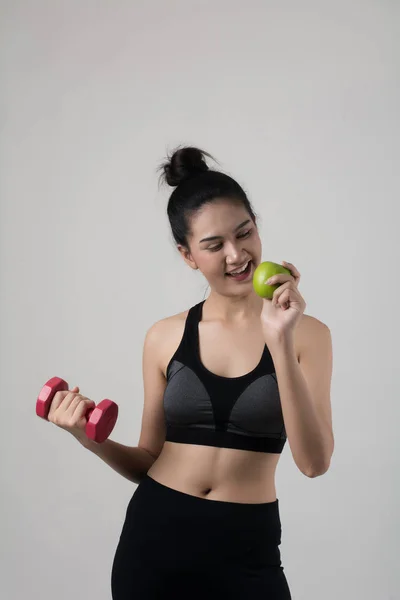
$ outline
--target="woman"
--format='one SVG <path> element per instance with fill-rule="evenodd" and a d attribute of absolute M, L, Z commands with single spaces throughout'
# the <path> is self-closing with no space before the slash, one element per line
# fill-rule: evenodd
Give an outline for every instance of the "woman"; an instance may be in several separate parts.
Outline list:
<path fill-rule="evenodd" d="M 177 247 L 187 265 L 202 272 L 211 288 L 208 298 L 185 311 L 157 323 L 149 335 L 144 357 L 145 406 L 139 445 L 157 458 L 141 481 L 130 502 L 113 566 L 113 599 L 118 600 L 136 598 L 193 598 L 195 593 L 201 598 L 265 598 L 287 600 L 290 594 L 280 559 L 281 526 L 274 482 L 275 470 L 288 435 L 291 449 L 299 469 L 308 476 L 320 475 L 327 470 L 333 449 L 329 399 L 330 359 L 329 330 L 322 323 L 303 314 L 305 303 L 297 288 L 300 276 L 294 265 L 287 265 L 293 275 L 274 276 L 274 283 L 281 283 L 272 301 L 257 297 L 252 284 L 252 273 L 261 260 L 261 244 L 254 213 L 243 189 L 229 176 L 208 169 L 204 153 L 195 148 L 183 148 L 176 151 L 163 168 L 167 183 L 175 187 L 168 204 L 168 215 Z M 307 380 L 300 369 L 304 350 Z"/>
<path fill-rule="evenodd" d="M 300 274 L 294 265 L 284 262 L 292 275 L 277 274 L 270 283 L 280 284 L 271 300 L 260 298 L 253 289 L 252 275 L 263 258 L 256 216 L 242 187 L 229 176 L 208 168 L 205 152 L 189 147 L 178 149 L 162 168 L 167 183 L 175 188 L 168 202 L 168 215 L 176 245 L 188 267 L 200 270 L 212 288 L 208 297 L 186 311 L 158 321 L 147 332 L 143 351 L 144 409 L 138 448 L 129 448 L 108 440 L 103 445 L 90 442 L 75 430 L 78 440 L 127 478 L 139 484 L 130 501 L 112 568 L 113 600 L 173 598 L 217 598 L 289 600 L 291 596 L 280 558 L 281 524 L 274 479 L 276 468 L 287 439 L 296 465 L 308 478 L 324 474 L 328 470 L 334 446 L 330 398 L 332 355 L 330 331 L 324 323 L 303 313 L 306 305 L 298 289 Z M 74 391 L 68 394 L 77 405 L 92 402 Z"/>

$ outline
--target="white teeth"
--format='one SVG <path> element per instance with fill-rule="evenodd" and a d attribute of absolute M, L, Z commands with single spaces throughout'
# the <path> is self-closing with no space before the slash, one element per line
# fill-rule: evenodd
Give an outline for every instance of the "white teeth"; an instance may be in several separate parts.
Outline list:
<path fill-rule="evenodd" d="M 236 274 L 237 274 L 241 273 L 245 271 L 249 263 L 249 261 L 248 261 L 241 270 L 236 271 L 232 272 L 230 272 L 231 275 Z"/>

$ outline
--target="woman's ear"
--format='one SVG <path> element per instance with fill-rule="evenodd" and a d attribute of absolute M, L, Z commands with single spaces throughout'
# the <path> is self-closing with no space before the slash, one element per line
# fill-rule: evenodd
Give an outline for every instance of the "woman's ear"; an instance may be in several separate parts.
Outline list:
<path fill-rule="evenodd" d="M 184 260 L 192 269 L 197 270 L 198 268 L 197 264 L 196 263 L 193 259 L 190 253 L 190 251 L 187 247 L 180 245 L 177 246 L 177 247 Z"/>

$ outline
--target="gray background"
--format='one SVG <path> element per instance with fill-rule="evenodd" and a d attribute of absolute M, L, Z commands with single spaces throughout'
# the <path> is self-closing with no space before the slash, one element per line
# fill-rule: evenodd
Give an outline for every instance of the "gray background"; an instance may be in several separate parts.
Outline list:
<path fill-rule="evenodd" d="M 57 374 L 97 402 L 108 396 L 120 405 L 120 417 L 110 439 L 137 446 L 143 401 L 141 361 L 145 332 L 155 321 L 188 308 L 205 297 L 207 284 L 201 273 L 190 271 L 174 248 L 165 212 L 170 188 L 158 189 L 156 167 L 169 149 L 182 142 L 202 146 L 220 161 L 220 167 L 243 183 L 259 216 L 264 260 L 293 262 L 302 274 L 300 289 L 307 303 L 306 312 L 330 326 L 334 349 L 332 401 L 336 447 L 329 471 L 322 477 L 308 480 L 296 467 L 287 445 L 276 476 L 283 531 L 281 555 L 294 600 L 392 600 L 399 598 L 398 554 L 399 550 L 399 395 L 398 391 L 399 331 L 399 3 L 388 1 L 231 1 L 26 1 L 1 1 L 1 238 L 1 477 L 0 594 L 8 600 L 110 599 L 111 566 L 128 501 L 136 487 L 83 448 L 67 433 L 35 416 L 35 400 L 44 382 Z"/>

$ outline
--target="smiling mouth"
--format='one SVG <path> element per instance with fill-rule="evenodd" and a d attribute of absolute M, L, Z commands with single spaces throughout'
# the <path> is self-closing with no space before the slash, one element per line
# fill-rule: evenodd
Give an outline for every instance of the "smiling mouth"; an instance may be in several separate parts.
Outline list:
<path fill-rule="evenodd" d="M 250 260 L 246 261 L 242 266 L 237 268 L 230 272 L 226 272 L 226 274 L 230 274 L 234 272 L 237 273 L 237 272 L 241 272 L 241 268 L 242 270 L 245 265 L 246 265 L 247 268 L 249 262 L 251 261 Z"/>
<path fill-rule="evenodd" d="M 234 275 L 230 273 L 225 273 L 225 276 L 235 279 L 242 279 L 246 278 L 249 274 L 251 270 L 252 266 L 252 262 L 253 261 L 249 260 L 245 269 L 241 272 L 235 275 Z"/>

